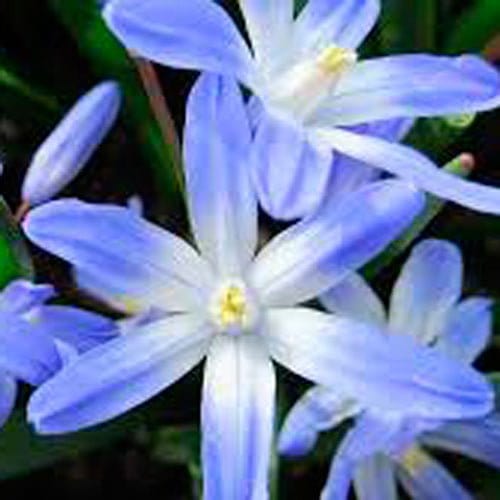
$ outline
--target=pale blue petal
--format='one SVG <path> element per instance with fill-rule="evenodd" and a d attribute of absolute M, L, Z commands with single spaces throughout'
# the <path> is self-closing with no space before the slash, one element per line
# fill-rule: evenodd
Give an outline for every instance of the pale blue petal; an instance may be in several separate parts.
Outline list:
<path fill-rule="evenodd" d="M 429 344 L 437 339 L 443 332 L 450 313 L 460 298 L 462 287 L 463 266 L 460 250 L 456 245 L 446 241 L 430 239 L 418 244 L 413 250 L 409 258 L 403 267 L 393 289 L 390 303 L 389 326 L 392 331 L 412 335 L 422 343 Z"/>
<path fill-rule="evenodd" d="M 199 362 L 206 352 L 210 340 L 208 327 L 193 315 L 180 314 L 142 327 L 130 334 L 118 337 L 81 355 L 77 360 L 68 365 L 43 385 L 32 395 L 28 407 L 28 418 L 34 425 L 39 434 L 56 434 L 75 431 L 109 420 L 146 401 L 179 379 Z"/>
<path fill-rule="evenodd" d="M 491 109 L 497 106 L 500 94 L 500 75 L 495 68 L 476 56 L 447 57 L 418 54 L 416 55 L 398 55 L 359 62 L 340 82 L 334 93 L 329 100 L 317 113 L 314 120 L 318 123 L 330 126 L 343 126 L 398 117 L 426 117 L 478 112 Z"/>
<path fill-rule="evenodd" d="M 361 462 L 355 469 L 354 482 L 354 487 L 357 500 L 398 500 L 397 489 L 394 466 L 389 459 L 379 453 Z"/>
<path fill-rule="evenodd" d="M 309 53 L 323 49 L 333 44 L 345 48 L 356 49 L 372 29 L 379 15 L 380 9 L 380 0 L 309 0 L 297 19 L 296 26 L 296 37 L 298 42 L 302 42 L 303 51 Z"/>
<path fill-rule="evenodd" d="M 293 0 L 241 0 L 238 2 L 243 14 L 246 26 L 248 32 L 255 57 L 259 64 L 270 69 L 274 65 L 278 65 L 282 55 L 289 52 L 288 48 L 292 34 L 293 22 L 294 4 Z"/>
<path fill-rule="evenodd" d="M 0 310 L 10 312 L 14 314 L 23 314 L 28 312 L 32 309 L 44 303 L 55 296 L 55 291 L 52 285 L 44 284 L 38 285 L 23 279 L 18 279 L 8 284 L 0 294 Z"/>
<path fill-rule="evenodd" d="M 16 315 L 6 312 L 0 312 L 0 320 L 2 327 L 0 331 L 0 369 L 19 379 L 32 385 L 38 385 L 47 379 L 61 367 L 61 360 L 52 338 L 47 334 L 44 329 L 32 324 Z"/>
<path fill-rule="evenodd" d="M 251 165 L 259 200 L 264 210 L 276 219 L 291 220 L 301 218 L 311 213 L 318 207 L 324 196 L 327 188 L 331 170 L 332 157 L 331 150 L 319 151 L 309 142 L 303 130 L 290 123 L 286 123 L 275 117 L 266 114 L 261 117 L 252 150 Z"/>
<path fill-rule="evenodd" d="M 307 309 L 291 308 L 287 309 L 272 309 L 266 314 L 264 334 L 272 357 L 290 370 L 320 385 L 328 387 L 345 397 L 352 398 L 373 409 L 433 420 L 481 417 L 492 409 L 493 401 L 493 392 L 486 379 L 470 367 L 447 357 L 438 351 L 418 344 L 411 337 L 391 335 L 375 326 Z"/>
<path fill-rule="evenodd" d="M 446 325 L 443 333 L 438 340 L 436 347 L 442 350 L 451 356 L 466 363 L 472 363 L 482 352 L 487 346 L 493 332 L 493 316 L 492 311 L 493 301 L 489 299 L 478 297 L 473 297 L 459 303 L 452 312 Z"/>
<path fill-rule="evenodd" d="M 248 164 L 251 142 L 251 132 L 243 98 L 235 80 L 206 73 L 199 78 L 188 99 L 184 140 L 184 154 L 187 188 L 193 230 L 201 252 L 211 263 L 218 273 L 242 274 L 254 255 L 257 242 L 257 201 L 251 181 Z"/>
<path fill-rule="evenodd" d="M 379 297 L 366 281 L 359 274 L 353 273 L 344 279 L 337 285 L 320 296 L 321 303 L 330 312 L 369 323 L 384 325 L 386 320 L 385 308 Z"/>
<path fill-rule="evenodd" d="M 391 180 L 375 183 L 360 190 L 349 197 L 334 211 L 322 211 L 312 218 L 298 223 L 280 234 L 267 245 L 256 258 L 250 278 L 264 304 L 282 306 L 292 305 L 315 297 L 333 286 L 379 253 L 410 224 L 424 206 L 424 196 L 404 182 Z"/>
<path fill-rule="evenodd" d="M 346 435 L 337 449 L 331 465 L 327 481 L 321 495 L 321 500 L 347 500 L 351 483 L 355 478 L 358 467 L 367 460 L 377 456 L 378 452 L 406 447 L 412 438 L 412 434 L 405 432 L 401 433 L 400 421 L 377 418 L 367 412 L 357 419 L 356 424 Z M 384 479 L 391 481 L 390 477 Z M 391 492 L 391 486 L 388 491 Z M 376 496 L 372 498 L 380 498 Z"/>
<path fill-rule="evenodd" d="M 398 476 L 405 489 L 414 500 L 473 500 L 473 498 L 463 487 L 443 466 L 434 460 L 428 455 L 422 452 L 425 459 L 423 463 L 419 461 L 416 467 L 411 469 L 403 467 L 398 468 Z"/>
<path fill-rule="evenodd" d="M 0 427 L 4 425 L 7 420 L 12 412 L 14 408 L 17 392 L 17 383 L 15 379 L 11 376 L 4 372 L 0 371 Z"/>
<path fill-rule="evenodd" d="M 177 0 L 115 0 L 107 4 L 104 10 L 104 17 L 109 27 L 122 43 L 130 50 L 147 59 L 176 68 L 206 71 L 234 77 L 251 86 L 255 79 L 255 69 L 251 54 L 243 38 L 230 18 L 216 2 L 211 0 L 192 0 L 181 2 Z"/>
<path fill-rule="evenodd" d="M 345 155 L 341 154 L 334 154 L 334 162 L 331 169 L 331 173 L 326 195 L 323 203 L 328 206 L 328 210 L 333 210 L 342 201 L 343 197 L 348 196 L 355 190 L 370 182 L 377 180 L 382 176 L 383 171 Z M 365 135 L 372 135 L 386 140 L 392 142 L 399 142 L 404 138 L 412 127 L 415 120 L 411 118 L 397 118 L 399 119 L 384 120 L 356 126 L 350 128 L 351 131 Z"/>
<path fill-rule="evenodd" d="M 73 264 L 84 277 L 96 277 L 103 286 L 98 296 L 111 304 L 118 304 L 127 312 L 136 312 L 156 306 L 168 311 L 184 311 L 205 302 L 204 291 L 211 274 L 204 263 L 193 249 L 178 237 L 146 221 L 126 208 L 110 205 L 93 205 L 74 200 L 62 200 L 49 203 L 29 212 L 23 226 L 28 236 L 35 244 Z"/>
<path fill-rule="evenodd" d="M 81 98 L 77 102 L 46 140 L 42 144 L 35 153 L 24 180 L 22 188 L 22 198 L 32 206 L 46 202 L 67 186 L 80 172 L 116 120 L 121 102 L 121 93 L 118 84 L 114 82 L 104 82 L 95 87 Z"/>
<path fill-rule="evenodd" d="M 74 347 L 79 352 L 83 352 L 109 340 L 118 335 L 119 331 L 118 327 L 114 321 L 98 314 L 73 307 L 54 305 L 41 307 L 32 313 L 30 320 L 43 329 L 51 336 Z"/>
<path fill-rule="evenodd" d="M 430 433 L 424 434 L 421 439 L 424 444 L 456 453 L 462 454 L 500 469 L 500 414 L 494 413 L 482 419 L 466 421 L 451 422 Z"/>
<path fill-rule="evenodd" d="M 204 481 L 204 499 L 209 500 L 265 500 L 268 496 L 268 479 L 274 423 L 275 389 L 276 382 L 273 366 L 258 337 L 244 336 L 236 338 L 219 336 L 215 338 L 207 356 L 204 378 L 202 409 L 202 421 L 203 435 L 202 450 Z"/>
<path fill-rule="evenodd" d="M 321 431 L 330 429 L 358 413 L 361 408 L 354 400 L 340 396 L 333 390 L 317 386 L 308 390 L 291 409 L 287 416 L 280 432 L 278 445 L 280 453 L 289 456 L 299 456 L 308 453 L 315 445 L 318 435 Z"/>
<path fill-rule="evenodd" d="M 389 142 L 373 137 L 358 135 L 342 129 L 316 129 L 317 137 L 330 144 L 332 148 L 351 157 L 381 169 L 412 182 L 419 188 L 443 199 L 451 201 L 480 212 L 500 214 L 500 189 L 486 186 L 465 180 L 439 169 L 426 157 L 409 147 Z"/>

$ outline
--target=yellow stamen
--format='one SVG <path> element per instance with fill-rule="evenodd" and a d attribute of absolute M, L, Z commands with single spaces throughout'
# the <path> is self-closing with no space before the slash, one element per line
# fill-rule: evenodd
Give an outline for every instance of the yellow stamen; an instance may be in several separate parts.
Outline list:
<path fill-rule="evenodd" d="M 221 294 L 219 305 L 219 320 L 221 325 L 228 327 L 234 325 L 243 325 L 246 317 L 246 302 L 244 293 L 238 286 L 228 286 Z"/>
<path fill-rule="evenodd" d="M 420 448 L 416 446 L 412 446 L 405 452 L 402 458 L 402 462 L 405 467 L 410 473 L 415 474 L 419 472 L 423 468 L 428 465 L 429 459 L 427 455 Z"/>
<path fill-rule="evenodd" d="M 318 58 L 317 63 L 320 68 L 326 72 L 332 74 L 336 74 L 341 73 L 351 66 L 356 62 L 356 53 L 350 50 L 335 46 L 330 46 L 322 51 Z"/>

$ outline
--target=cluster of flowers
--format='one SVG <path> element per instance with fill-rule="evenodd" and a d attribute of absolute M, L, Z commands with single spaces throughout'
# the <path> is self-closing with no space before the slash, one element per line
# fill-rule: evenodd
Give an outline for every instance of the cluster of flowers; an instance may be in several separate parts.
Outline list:
<path fill-rule="evenodd" d="M 87 311 L 44 303 L 53 295 L 52 287 L 17 281 L 6 287 L 0 299 L 0 315 L 6 316 L 0 335 L 0 416 L 4 421 L 13 406 L 16 379 L 38 386 L 28 403 L 28 418 L 40 434 L 59 434 L 86 428 L 117 416 L 153 397 L 205 359 L 202 405 L 202 457 L 206 500 L 268 499 L 268 471 L 273 443 L 276 385 L 273 360 L 315 384 L 292 409 L 279 436 L 278 451 L 291 455 L 304 454 L 313 447 L 318 433 L 351 418 L 354 423 L 337 450 L 322 499 L 346 499 L 352 481 L 359 499 L 396 499 L 396 477 L 414 498 L 439 499 L 471 498 L 462 486 L 421 447 L 436 446 L 462 453 L 500 467 L 500 419 L 494 411 L 494 395 L 488 380 L 470 365 L 487 344 L 492 328 L 491 301 L 477 296 L 460 302 L 463 263 L 458 248 L 441 240 L 425 240 L 414 248 L 393 289 L 388 316 L 379 298 L 356 271 L 398 237 L 423 210 L 426 192 L 483 212 L 500 214 L 500 191 L 453 177 L 416 151 L 400 144 L 416 117 L 478 112 L 500 105 L 500 74 L 476 56 L 400 55 L 358 62 L 356 50 L 378 19 L 379 0 L 310 0 L 297 16 L 292 0 L 240 0 L 251 48 L 222 8 L 213 0 L 109 0 L 102 11 L 108 26 L 128 49 L 157 63 L 202 71 L 187 101 L 183 146 L 187 201 L 195 248 L 169 232 L 146 221 L 139 209 L 71 200 L 48 201 L 76 175 L 115 120 L 121 100 L 118 85 L 105 82 L 83 97 L 36 154 L 23 186 L 23 199 L 31 208 L 22 225 L 27 236 L 34 244 L 72 264 L 77 285 L 130 317 L 116 322 Z M 294 222 L 258 251 L 258 205 L 274 218 Z M 252 92 L 245 101 L 240 84 Z M 307 305 L 318 298 L 323 308 Z"/>

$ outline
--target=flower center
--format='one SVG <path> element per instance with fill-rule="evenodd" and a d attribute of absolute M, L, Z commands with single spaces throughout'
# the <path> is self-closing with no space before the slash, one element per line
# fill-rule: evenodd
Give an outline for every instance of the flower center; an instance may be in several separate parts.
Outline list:
<path fill-rule="evenodd" d="M 272 86 L 268 94 L 269 104 L 278 111 L 301 121 L 307 120 L 332 92 L 343 75 L 353 67 L 357 60 L 357 55 L 354 51 L 331 45 L 323 50 L 315 59 L 302 61 L 296 64 L 272 82 Z"/>
<path fill-rule="evenodd" d="M 237 335 L 249 331 L 254 326 L 257 315 L 257 310 L 256 303 L 251 293 L 244 283 L 239 280 L 231 280 L 224 283 L 216 289 L 213 295 L 210 307 L 210 315 L 214 324 L 219 332 L 233 335 Z"/>
<path fill-rule="evenodd" d="M 412 446 L 402 456 L 401 460 L 404 466 L 412 473 L 416 473 L 420 471 L 424 467 L 428 464 L 429 461 L 427 456 L 416 446 Z"/>

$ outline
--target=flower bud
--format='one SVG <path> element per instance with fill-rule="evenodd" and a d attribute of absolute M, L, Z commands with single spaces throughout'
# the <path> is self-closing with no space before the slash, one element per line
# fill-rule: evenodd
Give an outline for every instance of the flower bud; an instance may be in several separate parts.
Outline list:
<path fill-rule="evenodd" d="M 81 97 L 35 153 L 24 180 L 22 188 L 22 200 L 31 206 L 38 205 L 47 201 L 59 192 L 76 177 L 114 123 L 118 114 L 121 100 L 121 94 L 117 82 L 107 81 L 98 85 L 85 95 Z"/>

